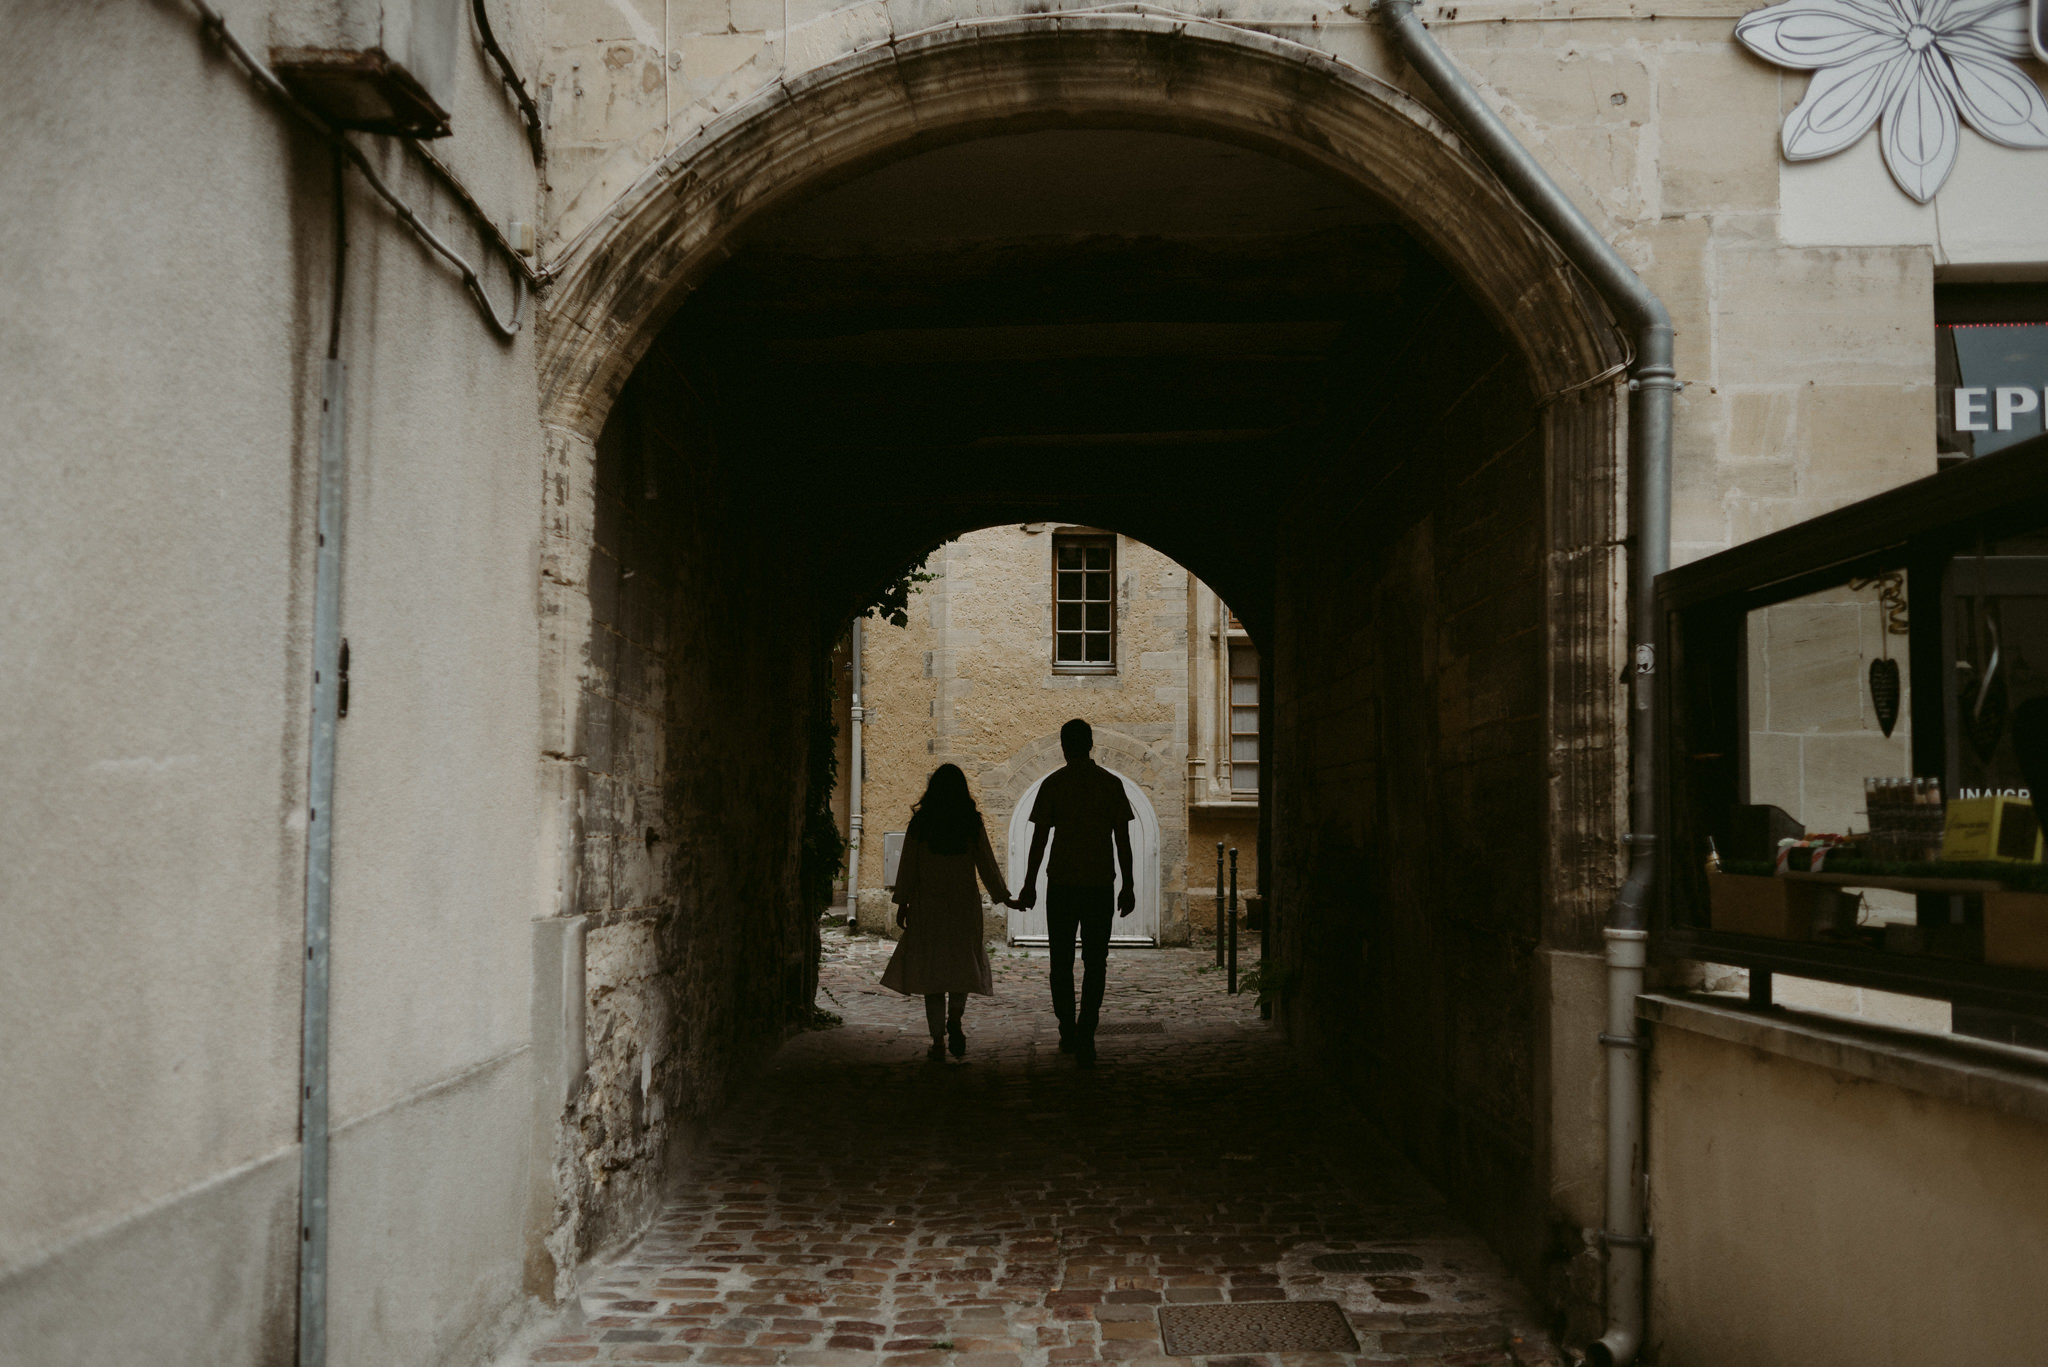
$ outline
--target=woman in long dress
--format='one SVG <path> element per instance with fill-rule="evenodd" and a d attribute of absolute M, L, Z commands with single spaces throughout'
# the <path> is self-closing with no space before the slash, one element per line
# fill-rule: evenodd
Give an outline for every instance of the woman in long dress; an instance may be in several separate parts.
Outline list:
<path fill-rule="evenodd" d="M 968 994 L 993 995 L 992 976 L 986 949 L 977 874 L 996 903 L 1007 905 L 1011 899 L 984 825 L 960 767 L 949 763 L 934 771 L 908 825 L 894 883 L 897 924 L 905 931 L 881 979 L 883 985 L 906 995 L 923 995 L 931 1041 L 929 1058 L 940 1062 L 948 1048 L 956 1059 L 965 1055 L 963 1019 Z"/>

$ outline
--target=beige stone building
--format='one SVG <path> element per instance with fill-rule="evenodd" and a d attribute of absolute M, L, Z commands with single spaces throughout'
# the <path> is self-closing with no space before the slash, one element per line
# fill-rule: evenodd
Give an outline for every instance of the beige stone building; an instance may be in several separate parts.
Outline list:
<path fill-rule="evenodd" d="M 1674 1366 L 2025 1363 L 2048 1341 L 2048 1087 L 2039 1050 L 1944 1030 L 1957 1009 L 2048 1019 L 2048 970 L 1892 949 L 1702 941 L 1659 916 L 1705 855 L 1654 841 L 1689 769 L 1757 752 L 1740 786 L 1817 826 L 1856 818 L 1842 785 L 1902 758 L 1850 689 L 1882 638 L 1870 591 L 1819 582 L 1684 658 L 1773 662 L 1830 633 L 1807 682 L 1725 709 L 1720 742 L 1665 756 L 1655 701 L 1678 674 L 1655 584 L 1710 596 L 1685 570 L 1779 534 L 1887 489 L 1925 507 L 2031 510 L 2048 361 L 2048 75 L 2022 2 L 1647 0 L 1209 0 L 1186 7 L 1054 0 L 160 0 L 10 6 L 0 97 L 0 972 L 0 1362 L 481 1364 L 649 1227 L 704 1120 L 813 1012 L 836 640 L 903 569 L 952 538 L 910 628 L 872 630 L 876 751 L 861 879 L 940 754 L 969 764 L 992 815 L 1013 816 L 1083 698 L 1159 824 L 1158 935 L 1176 934 L 1257 768 L 1258 870 L 1289 982 L 1275 1025 L 1449 1193 L 1578 1344 Z M 1051 661 L 1053 548 L 1067 527 L 1116 538 L 1116 674 L 997 668 L 1004 651 Z M 1921 1002 L 1912 1030 L 1782 1001 L 1688 993 L 1742 965 Z M 1257 760 L 1239 750 L 1237 637 L 1195 575 L 1238 614 L 1259 649 Z M 1934 711 L 1911 717 L 1914 768 L 1942 769 Z M 1905 681 L 1923 702 L 1954 691 L 1944 666 Z M 1913 945 L 1973 930 L 1961 909 Z"/>

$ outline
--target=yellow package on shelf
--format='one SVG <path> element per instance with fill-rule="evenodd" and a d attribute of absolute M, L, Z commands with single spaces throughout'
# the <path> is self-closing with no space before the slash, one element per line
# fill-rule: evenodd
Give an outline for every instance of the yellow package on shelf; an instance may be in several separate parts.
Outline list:
<path fill-rule="evenodd" d="M 1943 861 L 2030 863 L 2042 862 L 2043 842 L 2039 823 L 2030 799 L 2004 795 L 1950 800 L 1946 806 L 1942 851 Z"/>

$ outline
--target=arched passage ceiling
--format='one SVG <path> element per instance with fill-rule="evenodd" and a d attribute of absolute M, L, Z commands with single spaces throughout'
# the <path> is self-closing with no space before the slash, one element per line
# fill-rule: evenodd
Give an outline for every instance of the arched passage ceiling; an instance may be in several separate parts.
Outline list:
<path fill-rule="evenodd" d="M 1460 293 L 1446 272 L 1369 196 L 1338 179 L 1239 146 L 1156 130 L 1053 129 L 984 138 L 927 151 L 823 191 L 763 223 L 694 291 L 651 350 L 640 372 L 643 402 L 693 404 L 737 483 L 802 521 L 827 573 L 860 593 L 940 538 L 991 523 L 1054 519 L 1121 529 L 1175 555 L 1260 619 L 1279 501 L 1317 462 L 1356 457 L 1377 409 L 1394 401 L 1414 321 Z M 1480 350 L 1498 356 L 1502 342 L 1489 334 Z"/>

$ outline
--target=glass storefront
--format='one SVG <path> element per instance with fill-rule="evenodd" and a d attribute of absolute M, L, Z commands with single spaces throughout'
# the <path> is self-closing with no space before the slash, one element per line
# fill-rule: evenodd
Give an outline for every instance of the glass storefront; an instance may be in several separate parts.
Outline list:
<path fill-rule="evenodd" d="M 2048 440 L 2037 422 L 2029 437 L 1959 463 L 1958 467 L 1673 571 L 1660 579 L 1666 776 L 1662 938 L 1670 953 L 1919 995 L 2037 1022 L 2048 1015 L 2048 859 L 2033 798 L 2048 791 Z"/>

